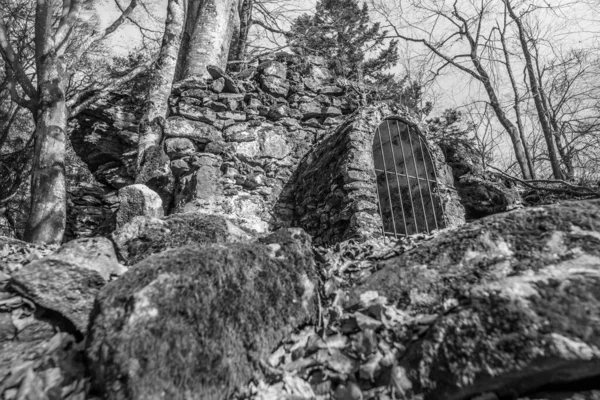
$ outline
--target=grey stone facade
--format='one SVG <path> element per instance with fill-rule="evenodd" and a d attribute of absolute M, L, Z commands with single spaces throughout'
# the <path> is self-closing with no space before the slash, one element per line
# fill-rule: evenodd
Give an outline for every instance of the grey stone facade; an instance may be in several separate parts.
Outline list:
<path fill-rule="evenodd" d="M 316 243 L 329 244 L 351 238 L 362 240 L 382 236 L 382 222 L 378 209 L 378 197 L 372 150 L 374 134 L 381 122 L 388 118 L 399 118 L 419 129 L 406 111 L 384 104 L 360 108 L 343 124 L 314 146 L 313 150 L 302 160 L 297 172 L 295 222 L 312 235 Z M 464 223 L 464 210 L 452 185 L 452 174 L 446 165 L 440 149 L 428 142 L 428 147 L 437 170 L 438 185 L 434 195 L 441 204 L 444 216 L 440 224 L 444 227 L 453 227 Z"/>
<path fill-rule="evenodd" d="M 169 186 L 149 187 L 160 194 L 167 215 L 177 213 L 200 213 L 222 215 L 250 233 L 261 234 L 281 227 L 301 226 L 314 236 L 316 243 L 332 243 L 349 238 L 364 239 L 381 235 L 382 220 L 378 213 L 372 148 L 374 133 L 381 120 L 396 115 L 410 122 L 409 112 L 382 104 L 360 108 L 358 94 L 346 87 L 344 82 L 335 79 L 318 58 L 303 59 L 281 54 L 274 60 L 267 60 L 254 69 L 246 70 L 234 78 L 217 69 L 214 79 L 191 78 L 175 83 L 170 100 L 170 115 L 165 124 L 161 168 L 143 173 L 169 175 Z M 92 166 L 92 171 L 102 183 L 117 190 L 136 179 L 130 160 L 135 153 L 131 129 L 123 130 L 124 139 L 117 129 L 94 130 L 97 146 L 91 150 L 89 141 L 77 151 L 85 161 Z M 442 152 L 430 146 L 440 181 L 437 194 L 448 216 L 445 226 L 455 226 L 462 222 L 462 209 L 452 188 L 452 174 L 445 169 Z M 107 175 L 107 170 L 116 171 L 118 178 Z M 120 123 L 102 122 L 116 128 Z M 120 147 L 102 144 L 125 143 Z"/>

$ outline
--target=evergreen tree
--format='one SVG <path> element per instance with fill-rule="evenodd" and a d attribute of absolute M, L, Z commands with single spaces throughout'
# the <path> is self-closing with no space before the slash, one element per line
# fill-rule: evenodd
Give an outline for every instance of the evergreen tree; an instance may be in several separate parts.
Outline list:
<path fill-rule="evenodd" d="M 338 75 L 350 79 L 370 78 L 376 82 L 381 76 L 381 70 L 391 67 L 398 61 L 398 42 L 394 40 L 390 41 L 387 45 L 384 43 L 386 32 L 381 30 L 379 22 L 371 25 L 366 2 L 360 7 L 358 0 L 321 0 L 317 2 L 315 15 L 304 14 L 295 20 L 288 40 L 293 51 L 302 55 L 315 55 L 324 57 Z M 372 55 L 371 59 L 366 57 Z"/>

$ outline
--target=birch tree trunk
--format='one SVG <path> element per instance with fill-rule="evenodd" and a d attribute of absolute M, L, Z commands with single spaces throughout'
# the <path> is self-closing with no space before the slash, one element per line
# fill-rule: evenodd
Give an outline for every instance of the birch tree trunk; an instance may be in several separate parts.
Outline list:
<path fill-rule="evenodd" d="M 210 77 L 206 69 L 207 65 L 214 65 L 224 70 L 228 59 L 230 46 L 234 31 L 239 30 L 240 23 L 238 10 L 239 0 L 204 0 L 201 5 L 190 41 L 182 77 L 186 78 L 194 76 L 201 77 Z"/>
<path fill-rule="evenodd" d="M 53 9 L 60 5 L 58 1 L 36 0 L 34 43 L 36 82 L 32 82 L 26 72 L 27 68 L 21 62 L 10 41 L 3 11 L 0 9 L 0 53 L 5 61 L 6 75 L 10 79 L 11 97 L 12 101 L 29 110 L 32 114 L 36 124 L 34 153 L 32 162 L 31 205 L 24 236 L 28 242 L 52 244 L 62 242 L 66 223 L 66 189 L 65 170 L 66 132 L 69 113 L 69 109 L 66 99 L 66 91 L 71 73 L 69 64 L 64 55 L 78 20 L 83 0 L 62 0 L 62 15 L 57 24 L 53 20 Z M 130 4 L 117 20 L 102 32 L 99 38 L 94 34 L 90 35 L 79 48 L 78 54 L 82 54 L 94 41 L 105 37 L 111 33 L 126 20 L 136 6 L 138 0 L 131 0 Z M 99 88 L 91 98 L 99 97 L 110 85 L 103 88 Z M 21 87 L 24 97 L 16 89 L 17 84 Z"/>
<path fill-rule="evenodd" d="M 24 236 L 25 240 L 34 243 L 61 243 L 66 225 L 66 199 L 65 162 L 66 131 L 68 115 L 65 96 L 67 83 L 64 62 L 54 54 L 47 54 L 38 68 L 39 91 L 40 95 L 37 114 L 35 147 L 33 161 L 34 168 L 32 172 L 31 201 L 31 206 Z"/>
<path fill-rule="evenodd" d="M 34 112 L 36 123 L 36 134 L 31 187 L 31 206 L 24 236 L 25 240 L 34 243 L 61 243 L 66 225 L 65 147 L 67 120 L 66 93 L 67 79 L 65 59 L 56 52 L 55 38 L 52 34 L 52 11 L 50 2 L 38 1 L 36 9 L 35 30 L 35 53 L 38 91 L 37 96 L 37 106 Z"/>
<path fill-rule="evenodd" d="M 168 115 L 168 101 L 176 71 L 178 56 L 185 24 L 188 5 L 188 0 L 169 0 L 167 18 L 159 57 L 156 63 L 148 89 L 144 113 L 139 125 L 139 134 L 137 163 L 138 171 L 143 167 L 145 151 L 151 147 L 160 145 L 163 135 L 164 122 Z"/>

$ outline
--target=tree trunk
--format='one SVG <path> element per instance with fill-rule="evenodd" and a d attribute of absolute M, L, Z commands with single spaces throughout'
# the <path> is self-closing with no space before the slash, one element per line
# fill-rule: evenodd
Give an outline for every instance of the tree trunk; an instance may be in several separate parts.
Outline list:
<path fill-rule="evenodd" d="M 500 38 L 505 61 L 505 65 L 513 91 L 514 104 L 513 107 L 515 112 L 518 131 L 520 137 L 531 178 L 535 180 L 535 172 L 532 158 L 529 151 L 522 122 L 520 106 L 519 104 L 520 100 L 520 95 L 512 69 L 507 45 L 505 39 L 505 31 L 500 31 Z M 505 15 L 505 28 L 506 26 L 506 12 Z"/>
<path fill-rule="evenodd" d="M 546 111 L 543 106 L 537 78 L 534 70 L 532 58 L 525 35 L 523 24 L 512 8 L 509 0 L 504 0 L 512 20 L 516 24 L 522 51 L 525 59 L 526 68 L 537 113 L 547 146 L 548 153 L 553 173 L 554 178 L 558 179 L 562 179 L 563 175 L 561 171 L 554 142 L 553 133 L 546 114 Z"/>
<path fill-rule="evenodd" d="M 561 142 L 561 130 L 551 101 L 547 96 L 543 87 L 544 86 L 540 86 L 539 91 L 542 104 L 545 110 L 547 110 L 547 115 L 552 131 L 556 147 L 562 163 L 566 171 L 566 176 L 563 178 L 573 179 L 574 175 L 574 169 L 572 157 L 572 152 L 567 147 L 567 145 L 563 146 Z M 541 76 L 539 69 L 539 65 L 536 58 L 536 64 L 537 76 Z"/>
<path fill-rule="evenodd" d="M 38 73 L 39 101 L 36 116 L 36 134 L 31 187 L 31 207 L 24 237 L 26 241 L 45 244 L 61 243 L 66 225 L 66 189 L 65 174 L 66 130 L 68 114 L 66 104 L 66 92 L 67 80 L 64 60 L 52 52 L 42 56 L 38 66 Z"/>
<path fill-rule="evenodd" d="M 189 52 L 190 44 L 196 22 L 198 20 L 201 7 L 203 3 L 203 0 L 188 0 L 188 6 L 184 29 L 179 50 L 174 81 L 178 81 L 183 79 L 183 72 L 187 62 L 187 57 Z"/>
<path fill-rule="evenodd" d="M 206 67 L 210 65 L 214 65 L 224 70 L 226 66 L 231 41 L 234 31 L 239 28 L 239 17 L 238 8 L 239 0 L 204 0 L 201 5 L 197 20 L 190 41 L 185 64 L 183 71 L 182 78 L 186 78 L 194 76 L 201 77 L 209 77 Z"/>
<path fill-rule="evenodd" d="M 229 61 L 236 61 L 229 68 L 235 71 L 239 71 L 243 69 L 244 65 L 248 40 L 248 36 L 251 25 L 252 15 L 254 0 L 243 0 L 239 14 L 240 22 L 239 32 L 232 42 L 231 48 L 229 56 Z"/>
<path fill-rule="evenodd" d="M 491 84 L 489 76 L 481 64 L 477 55 L 473 49 L 470 55 L 472 62 L 480 76 L 480 81 L 484 86 L 490 100 L 490 105 L 494 111 L 499 121 L 509 135 L 515 152 L 515 156 L 521 170 L 524 180 L 532 179 L 526 160 L 524 149 L 518 130 L 506 115 L 498 99 L 494 89 Z"/>
<path fill-rule="evenodd" d="M 154 69 L 148 89 L 144 113 L 139 124 L 139 132 L 137 166 L 139 170 L 144 162 L 144 155 L 148 148 L 159 145 L 162 139 L 164 122 L 168 115 L 168 101 L 176 70 L 179 49 L 180 49 L 186 16 L 188 0 L 169 0 L 168 11 L 160 53 Z"/>

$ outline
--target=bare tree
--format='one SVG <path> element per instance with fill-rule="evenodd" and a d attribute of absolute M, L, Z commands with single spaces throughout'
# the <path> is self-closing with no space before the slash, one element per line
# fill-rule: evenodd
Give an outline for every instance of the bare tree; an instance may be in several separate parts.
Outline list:
<path fill-rule="evenodd" d="M 527 164 L 523 142 L 519 134 L 518 128 L 505 111 L 500 99 L 498 91 L 494 84 L 492 73 L 489 65 L 486 61 L 485 55 L 490 43 L 492 33 L 489 29 L 485 30 L 486 19 L 492 11 L 492 5 L 490 1 L 483 1 L 467 13 L 459 9 L 457 0 L 451 6 L 441 3 L 416 2 L 417 9 L 429 19 L 444 21 L 447 26 L 439 38 L 433 37 L 431 33 L 418 36 L 409 36 L 401 33 L 399 28 L 394 22 L 384 3 L 372 1 L 374 6 L 386 20 L 395 33 L 395 36 L 410 42 L 419 43 L 424 46 L 442 61 L 441 69 L 451 65 L 481 83 L 488 97 L 488 101 L 498 120 L 510 137 L 518 164 L 522 175 L 525 179 L 531 179 L 531 172 Z M 412 26 L 414 33 L 425 29 Z"/>
<path fill-rule="evenodd" d="M 60 9 L 55 1 L 37 0 L 35 8 L 33 46 L 35 63 L 30 68 L 15 49 L 18 45 L 11 36 L 5 21 L 9 19 L 4 10 L 0 10 L 0 52 L 5 64 L 12 101 L 31 112 L 36 125 L 31 186 L 31 207 L 25 235 L 26 240 L 39 243 L 61 243 L 66 221 L 65 155 L 66 129 L 70 111 L 77 112 L 103 94 L 139 74 L 146 66 L 141 67 L 101 88 L 91 87 L 88 93 L 67 101 L 67 85 L 78 59 L 93 43 L 103 39 L 115 31 L 126 19 L 137 5 L 137 0 L 133 0 L 120 16 L 105 29 L 93 31 L 82 40 L 78 40 L 76 50 L 70 47 L 77 32 L 83 5 L 81 0 L 64 0 Z M 35 76 L 31 76 L 30 71 L 35 71 Z"/>
<path fill-rule="evenodd" d="M 502 142 L 500 138 L 501 134 L 494 125 L 494 112 L 490 109 L 489 104 L 485 103 L 482 113 L 475 107 L 466 107 L 465 114 L 466 118 L 472 126 L 473 137 L 475 145 L 475 149 L 481 161 L 483 167 L 486 168 L 488 164 L 494 162 L 499 152 L 499 148 Z"/>
<path fill-rule="evenodd" d="M 515 115 L 518 132 L 522 143 L 523 143 L 523 148 L 531 178 L 534 179 L 536 178 L 534 165 L 526 139 L 525 130 L 522 119 L 521 105 L 522 99 L 513 70 L 511 59 L 510 50 L 507 43 L 507 28 L 508 30 L 507 8 L 505 8 L 502 24 L 497 23 L 497 31 L 499 35 L 502 52 L 504 59 L 504 64 L 510 83 L 513 93 L 513 108 Z"/>
<path fill-rule="evenodd" d="M 522 53 L 524 57 L 526 69 L 534 102 L 538 115 L 539 122 L 546 142 L 550 163 L 552 168 L 553 174 L 556 179 L 562 179 L 563 176 L 558 159 L 553 135 L 547 113 L 547 107 L 543 105 L 542 90 L 539 84 L 539 77 L 536 73 L 532 56 L 529 47 L 529 43 L 521 17 L 516 15 L 510 0 L 503 0 L 509 15 L 516 25 Z"/>
<path fill-rule="evenodd" d="M 449 67 L 481 85 L 488 103 L 493 110 L 499 123 L 510 138 L 515 158 L 524 179 L 549 172 L 555 179 L 572 178 L 582 163 L 577 154 L 583 155 L 582 146 L 572 146 L 576 143 L 590 143 L 591 132 L 597 132 L 594 110 L 598 101 L 597 82 L 587 77 L 597 64 L 591 59 L 597 49 L 593 47 L 596 34 L 584 30 L 576 13 L 589 12 L 593 4 L 584 0 L 580 2 L 560 1 L 555 2 L 510 0 L 457 0 L 450 2 L 419 0 L 404 2 L 393 0 L 371 0 L 394 33 L 393 37 L 400 37 L 422 49 L 425 57 L 435 56 L 430 64 L 433 76 L 437 77 Z M 587 48 L 581 48 L 581 34 L 589 39 Z M 578 43 L 577 57 L 570 49 Z M 566 61 L 578 58 L 579 63 Z M 589 59 L 581 58 L 582 53 Z"/>

